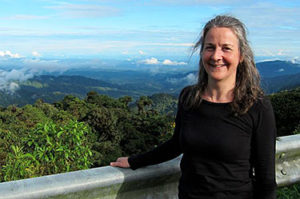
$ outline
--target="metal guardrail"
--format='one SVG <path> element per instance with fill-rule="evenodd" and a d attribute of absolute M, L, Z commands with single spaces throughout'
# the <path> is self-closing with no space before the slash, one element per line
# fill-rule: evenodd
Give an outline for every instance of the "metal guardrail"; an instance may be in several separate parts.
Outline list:
<path fill-rule="evenodd" d="M 40 177 L 15 181 L 0 183 L 0 199 L 35 199 L 40 198 L 63 199 L 123 199 L 127 198 L 138 199 L 158 199 L 162 198 L 166 199 L 177 198 L 177 192 L 178 180 L 180 176 L 180 172 L 179 163 L 181 158 L 179 157 L 170 161 L 160 164 L 143 168 L 133 171 L 129 169 L 114 168 L 109 166 L 54 175 Z M 279 137 L 277 141 L 276 152 L 276 179 L 278 186 L 285 186 L 300 182 L 300 135 L 293 135 L 291 136 Z"/>
<path fill-rule="evenodd" d="M 276 149 L 276 179 L 277 185 L 281 187 L 297 183 L 300 183 L 300 134 L 297 135 L 287 136 L 277 138 Z"/>

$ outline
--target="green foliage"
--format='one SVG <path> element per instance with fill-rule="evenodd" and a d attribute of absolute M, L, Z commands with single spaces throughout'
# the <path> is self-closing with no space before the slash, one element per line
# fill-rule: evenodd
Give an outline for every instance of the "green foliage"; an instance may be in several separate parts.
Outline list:
<path fill-rule="evenodd" d="M 172 124 L 175 120 L 171 117 L 164 116 L 152 111 L 148 111 L 147 114 L 137 115 L 132 115 L 130 119 L 126 121 L 125 119 L 123 122 L 123 137 L 121 141 L 120 145 L 125 155 L 130 155 L 148 151 L 159 144 L 165 141 L 171 137 L 173 132 L 173 128 Z"/>
<path fill-rule="evenodd" d="M 31 177 L 35 177 L 37 176 L 39 163 L 32 154 L 23 152 L 23 147 L 13 146 L 15 145 L 11 146 L 12 151 L 13 152 L 8 154 L 6 162 L 6 166 L 5 164 L 2 169 L 4 181 L 8 181 L 22 179 Z"/>
<path fill-rule="evenodd" d="M 280 136 L 291 135 L 300 123 L 300 88 L 292 90 L 286 91 L 284 91 L 270 95 L 270 97 L 273 107 L 277 125 L 277 135 Z"/>
<path fill-rule="evenodd" d="M 37 88 L 49 87 L 48 86 L 47 84 L 43 84 L 37 81 L 31 81 L 29 80 L 20 84 L 26 86 L 31 86 Z"/>
<path fill-rule="evenodd" d="M 151 99 L 146 96 L 142 96 L 139 98 L 140 99 L 136 101 L 136 106 L 137 104 L 139 114 L 145 114 L 146 110 L 145 109 L 146 106 L 151 106 L 153 102 L 152 101 Z"/>
<path fill-rule="evenodd" d="M 77 97 L 70 95 L 65 96 L 62 100 L 50 105 L 39 98 L 33 105 L 26 105 L 22 107 L 10 106 L 0 109 L 0 173 L 1 181 L 6 180 L 12 180 L 51 174 L 92 167 L 105 166 L 118 157 L 147 151 L 167 139 L 172 135 L 173 129 L 174 117 L 162 115 L 150 108 L 152 103 L 148 97 L 142 96 L 135 105 L 139 106 L 140 111 L 135 111 L 129 108 L 129 104 L 133 99 L 128 96 L 124 96 L 118 99 L 114 99 L 97 93 L 92 91 L 88 93 L 86 98 L 82 100 Z"/>
<path fill-rule="evenodd" d="M 71 95 L 68 95 L 64 97 L 64 99 L 60 102 L 54 103 L 55 107 L 61 110 L 63 110 L 67 112 L 77 119 L 80 119 L 84 117 L 88 111 L 88 109 L 86 103 L 78 98 Z"/>
<path fill-rule="evenodd" d="M 77 118 L 72 114 L 70 114 L 67 110 L 66 112 L 63 108 L 59 109 L 55 107 L 56 106 L 51 104 L 45 103 L 40 99 L 41 100 L 37 100 L 34 105 L 37 109 L 41 110 L 45 115 L 46 116 L 51 120 L 56 122 L 57 123 L 64 123 L 69 121 L 70 119 L 74 120 Z"/>
<path fill-rule="evenodd" d="M 163 93 L 158 93 L 160 94 L 155 94 L 149 97 L 153 101 L 152 108 L 157 111 L 161 114 L 165 114 L 167 115 L 174 116 L 176 115 L 177 105 L 177 97 L 175 97 L 169 94 Z"/>
<path fill-rule="evenodd" d="M 87 169 L 91 164 L 90 159 L 92 155 L 90 148 L 87 142 L 86 135 L 90 133 L 90 130 L 88 126 L 81 122 L 71 120 L 65 125 L 59 126 L 52 122 L 48 122 L 44 124 L 38 123 L 36 127 L 22 139 L 22 146 L 11 146 L 12 152 L 7 155 L 5 164 L 2 168 L 2 174 L 5 181 L 25 178 L 57 173 L 66 172 L 81 169 Z"/>
<path fill-rule="evenodd" d="M 129 103 L 131 98 L 122 98 L 118 100 L 110 97 L 106 95 L 99 95 L 97 92 L 93 91 L 92 91 L 87 94 L 86 102 L 92 104 L 94 104 L 101 107 L 112 108 L 124 108 L 124 103 Z"/>
<path fill-rule="evenodd" d="M 0 125 L 0 182 L 4 180 L 3 179 L 2 166 L 6 164 L 8 155 L 10 154 L 12 149 L 11 146 L 15 146 L 15 145 L 19 144 L 19 142 L 20 138 L 9 130 L 2 128 L 4 126 Z"/>
<path fill-rule="evenodd" d="M 300 184 L 296 184 L 288 187 L 284 187 L 277 190 L 277 198 L 280 199 L 299 199 L 300 197 Z"/>
<path fill-rule="evenodd" d="M 87 94 L 86 98 L 82 100 L 77 97 L 70 95 L 65 96 L 61 101 L 51 104 L 38 100 L 32 105 L 27 105 L 20 107 L 11 105 L 6 108 L 0 107 L 0 181 L 6 181 L 51 174 L 107 165 L 118 157 L 136 154 L 147 151 L 170 138 L 174 129 L 174 117 L 178 101 L 174 97 L 164 94 L 159 94 L 148 97 L 142 96 L 134 103 L 130 104 L 132 97 L 124 96 L 118 99 L 111 98 L 92 91 Z M 299 112 L 299 90 L 287 91 L 270 95 L 280 132 L 300 133 Z M 290 192 L 285 189 L 280 189 L 279 193 L 281 197 L 288 194 L 292 194 L 300 188 L 290 187 Z"/>
<path fill-rule="evenodd" d="M 93 146 L 93 156 L 95 156 L 94 159 L 93 166 L 98 166 L 109 165 L 110 162 L 116 160 L 116 158 L 122 156 L 122 151 L 120 147 L 116 144 L 110 141 L 103 141 L 101 142 L 95 142 Z"/>
<path fill-rule="evenodd" d="M 110 141 L 118 143 L 119 142 L 121 138 L 121 134 L 118 130 L 116 126 L 117 122 L 117 118 L 115 114 L 111 111 L 108 109 L 104 107 L 99 107 L 90 111 L 83 120 L 84 121 L 91 126 L 93 130 L 97 135 L 97 140 L 100 141 Z"/>
<path fill-rule="evenodd" d="M 99 82 L 89 79 L 77 77 L 63 77 L 59 78 L 46 76 L 41 79 L 37 79 L 21 87 L 22 97 L 3 95 L 0 91 L 1 105 L 8 106 L 5 102 L 12 101 L 16 104 L 22 104 L 33 103 L 22 107 L 11 105 L 5 108 L 0 106 L 0 181 L 7 181 L 76 170 L 107 165 L 118 157 L 141 153 L 149 150 L 172 136 L 174 125 L 174 117 L 177 107 L 177 98 L 167 94 L 156 94 L 150 97 L 142 96 L 134 103 L 130 104 L 133 99 L 125 94 L 133 96 L 147 95 L 153 92 L 153 85 L 150 86 L 131 84 L 137 88 L 129 92 L 122 92 L 119 88 L 103 89 L 103 87 L 111 88 L 103 83 L 99 88 Z M 280 136 L 300 133 L 299 109 L 300 105 L 300 88 L 289 91 L 284 91 L 270 95 L 277 123 L 278 135 Z M 291 186 L 278 189 L 277 194 L 279 199 L 300 199 L 300 184 Z M 124 96 L 117 99 L 98 94 L 95 90 L 90 92 L 83 98 L 88 88 L 102 89 L 101 93 L 108 93 L 112 96 Z M 42 96 L 47 101 L 57 101 L 53 104 L 49 104 L 38 98 Z M 59 86 L 53 86 L 57 81 Z M 177 87 L 178 94 L 181 88 Z"/>
<path fill-rule="evenodd" d="M 298 125 L 293 132 L 293 134 L 300 134 L 300 121 Z"/>

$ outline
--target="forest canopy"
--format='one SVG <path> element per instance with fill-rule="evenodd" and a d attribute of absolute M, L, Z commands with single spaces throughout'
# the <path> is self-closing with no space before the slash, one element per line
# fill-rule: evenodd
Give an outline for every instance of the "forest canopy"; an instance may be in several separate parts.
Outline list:
<path fill-rule="evenodd" d="M 0 107 L 0 182 L 7 181 L 65 172 L 108 165 L 112 161 L 121 156 L 126 156 L 143 152 L 151 149 L 171 137 L 173 132 L 177 101 L 173 96 L 166 94 L 156 94 L 150 97 L 142 96 L 133 103 L 131 97 L 126 96 L 116 99 L 90 91 L 83 100 L 69 94 L 62 100 L 51 104 L 38 100 L 32 105 L 28 104 L 22 107 L 11 105 L 7 107 Z M 299 113 L 300 101 L 300 88 L 292 90 L 284 91 L 269 96 L 273 106 L 277 124 L 278 136 L 290 135 L 296 133 L 300 133 Z"/>

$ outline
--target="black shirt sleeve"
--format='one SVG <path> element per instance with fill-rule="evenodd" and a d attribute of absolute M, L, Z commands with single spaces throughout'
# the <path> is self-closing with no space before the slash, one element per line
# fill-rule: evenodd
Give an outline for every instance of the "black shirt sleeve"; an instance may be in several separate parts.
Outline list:
<path fill-rule="evenodd" d="M 181 118 L 181 106 L 179 102 L 178 105 L 179 103 L 175 122 L 175 128 L 173 136 L 167 141 L 150 151 L 142 154 L 131 156 L 129 157 L 128 161 L 131 169 L 135 170 L 136 169 L 144 166 L 156 164 L 166 161 L 170 160 L 178 156 L 182 153 L 179 142 L 179 137 Z"/>
<path fill-rule="evenodd" d="M 276 133 L 276 127 L 274 115 L 273 111 L 272 106 L 269 100 L 265 99 L 258 103 L 259 105 L 256 111 L 258 112 L 257 115 L 256 128 L 254 129 L 253 136 L 252 148 L 253 156 L 253 166 L 255 171 L 254 184 L 254 199 L 276 199 L 276 191 L 275 168 L 275 155 Z"/>

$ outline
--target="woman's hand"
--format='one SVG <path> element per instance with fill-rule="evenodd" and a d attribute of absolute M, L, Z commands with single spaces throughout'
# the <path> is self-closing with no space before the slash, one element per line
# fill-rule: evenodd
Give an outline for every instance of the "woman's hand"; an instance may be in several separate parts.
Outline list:
<path fill-rule="evenodd" d="M 117 159 L 116 162 L 112 162 L 111 161 L 110 166 L 116 167 L 129 168 L 130 166 L 128 161 L 128 157 L 121 157 Z"/>

